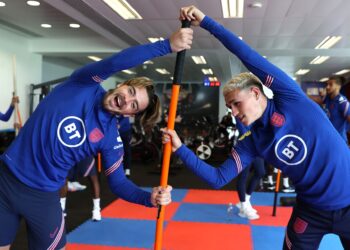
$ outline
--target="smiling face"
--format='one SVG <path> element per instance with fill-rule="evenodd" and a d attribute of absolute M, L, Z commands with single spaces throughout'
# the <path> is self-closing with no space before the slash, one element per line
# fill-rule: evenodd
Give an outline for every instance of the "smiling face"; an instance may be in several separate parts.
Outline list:
<path fill-rule="evenodd" d="M 133 116 L 138 113 L 146 109 L 149 103 L 149 99 L 147 91 L 145 87 L 136 87 L 129 85 L 122 84 L 114 89 L 106 93 L 103 102 L 103 107 L 108 111 L 113 114 L 117 114 L 127 116 Z"/>
<path fill-rule="evenodd" d="M 224 96 L 227 107 L 231 109 L 233 116 L 240 121 L 243 125 L 247 126 L 251 124 L 261 117 L 262 111 L 260 102 L 260 98 L 263 98 L 263 96 L 257 87 L 252 87 L 245 89 L 235 89 L 226 93 Z"/>

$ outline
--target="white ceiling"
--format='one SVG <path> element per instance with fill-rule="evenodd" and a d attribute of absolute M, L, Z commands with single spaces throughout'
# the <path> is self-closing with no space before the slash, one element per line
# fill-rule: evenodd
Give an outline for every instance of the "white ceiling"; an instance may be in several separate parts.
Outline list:
<path fill-rule="evenodd" d="M 244 19 L 222 19 L 221 0 L 131 0 L 127 1 L 143 16 L 143 20 L 124 20 L 110 9 L 102 0 L 42 0 L 40 7 L 32 7 L 27 5 L 25 0 L 2 0 L 7 6 L 0 8 L 0 26 L 9 29 L 26 36 L 30 41 L 32 51 L 50 57 L 63 57 L 81 63 L 90 62 L 85 56 L 92 55 L 103 57 L 129 46 L 148 42 L 147 37 L 169 37 L 171 33 L 180 27 L 178 16 L 180 7 L 194 4 L 206 14 L 212 17 L 233 31 L 259 52 L 292 76 L 299 68 L 306 68 L 312 70 L 303 77 L 298 77 L 298 81 L 316 81 L 337 71 L 350 68 L 350 0 L 258 0 L 263 4 L 262 8 L 252 8 L 248 6 L 255 0 L 245 0 Z M 187 52 L 183 82 L 201 82 L 204 76 L 201 71 L 202 65 L 196 65 L 188 56 L 193 55 L 204 55 L 208 63 L 205 68 L 211 67 L 220 81 L 226 81 L 231 75 L 245 70 L 238 60 L 233 56 L 214 38 L 206 31 L 195 27 L 194 43 L 191 50 Z M 153 71 L 157 67 L 163 67 L 172 73 L 174 68 L 175 60 L 175 54 L 154 60 L 156 64 L 136 67 L 137 74 L 150 77 L 157 81 L 170 81 L 170 75 L 165 76 Z M 344 36 L 331 50 L 315 50 L 314 47 L 329 35 Z M 330 59 L 320 65 L 310 65 L 309 62 L 315 57 L 321 55 L 330 55 Z M 81 24 L 81 29 L 72 29 L 67 26 L 72 22 Z M 52 25 L 52 29 L 44 29 L 40 27 L 40 23 L 48 23 Z M 128 78 L 131 76 L 120 72 L 119 77 Z"/>

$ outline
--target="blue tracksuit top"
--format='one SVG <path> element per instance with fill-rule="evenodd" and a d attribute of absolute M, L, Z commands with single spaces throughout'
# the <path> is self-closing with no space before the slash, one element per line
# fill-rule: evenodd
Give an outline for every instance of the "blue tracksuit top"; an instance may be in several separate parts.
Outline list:
<path fill-rule="evenodd" d="M 8 121 L 10 118 L 14 110 L 14 108 L 11 104 L 10 106 L 6 112 L 5 113 L 1 113 L 0 111 L 0 120 L 3 121 Z"/>
<path fill-rule="evenodd" d="M 325 106 L 325 110 L 331 122 L 336 129 L 345 141 L 347 142 L 347 133 L 346 135 L 347 127 L 347 118 L 350 114 L 349 103 L 346 97 L 340 94 L 336 96 L 336 97 L 332 99 L 327 95 L 323 101 L 323 103 Z"/>
<path fill-rule="evenodd" d="M 232 150 L 229 158 L 217 168 L 211 166 L 197 158 L 194 153 L 183 145 L 175 152 L 189 168 L 215 188 L 219 188 L 228 183 L 244 169 L 255 157 L 260 156 L 281 170 L 292 180 L 296 188 L 298 199 L 316 208 L 323 210 L 339 209 L 350 205 L 350 152 L 347 145 L 333 126 L 322 109 L 305 95 L 300 87 L 280 69 L 270 63 L 231 32 L 210 18 L 206 16 L 201 23 L 202 27 L 206 29 L 222 42 L 224 46 L 239 58 L 249 70 L 259 78 L 265 85 L 273 90 L 274 96 L 272 100 L 268 100 L 267 107 L 262 116 L 250 126 L 250 130 L 241 135 L 237 144 Z"/>
<path fill-rule="evenodd" d="M 118 130 L 122 136 L 125 133 L 130 133 L 132 129 L 132 128 L 129 117 L 123 116 L 124 115 L 121 115 L 117 116 L 117 126 Z"/>
<path fill-rule="evenodd" d="M 1 157 L 14 175 L 23 183 L 33 188 L 45 191 L 56 191 L 63 185 L 69 169 L 78 162 L 87 157 L 101 152 L 104 168 L 112 191 L 121 198 L 136 203 L 152 206 L 150 202 L 150 193 L 141 190 L 125 177 L 123 167 L 123 145 L 117 129 L 117 121 L 115 115 L 103 110 L 102 101 L 106 91 L 98 84 L 110 76 L 119 71 L 133 67 L 155 57 L 164 55 L 171 52 L 169 39 L 159 42 L 128 48 L 106 59 L 89 64 L 73 72 L 69 79 L 59 85 L 45 98 L 41 102 L 20 131 L 19 135 Z"/>

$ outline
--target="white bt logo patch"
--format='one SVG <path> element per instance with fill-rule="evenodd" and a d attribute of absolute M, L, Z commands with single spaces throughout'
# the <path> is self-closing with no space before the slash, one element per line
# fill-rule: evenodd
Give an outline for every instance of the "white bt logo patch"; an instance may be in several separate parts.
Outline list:
<path fill-rule="evenodd" d="M 278 159 L 284 163 L 288 165 L 297 165 L 301 163 L 305 160 L 307 153 L 307 148 L 305 143 L 303 139 L 296 135 L 290 134 L 282 137 L 277 143 L 275 147 L 275 154 Z"/>
<path fill-rule="evenodd" d="M 58 126 L 57 133 L 59 140 L 62 144 L 68 147 L 77 147 L 81 145 L 85 140 L 86 138 L 86 134 L 85 127 L 83 122 L 79 117 L 73 116 L 68 116 L 61 121 Z"/>

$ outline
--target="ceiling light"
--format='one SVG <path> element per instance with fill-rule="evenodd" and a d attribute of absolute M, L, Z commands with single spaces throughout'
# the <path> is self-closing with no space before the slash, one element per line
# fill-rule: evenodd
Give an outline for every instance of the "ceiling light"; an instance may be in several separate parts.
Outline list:
<path fill-rule="evenodd" d="M 212 75 L 213 73 L 212 69 L 210 68 L 206 69 L 202 69 L 203 74 L 206 75 Z"/>
<path fill-rule="evenodd" d="M 329 80 L 329 78 L 327 77 L 325 77 L 319 80 L 321 82 L 325 82 Z"/>
<path fill-rule="evenodd" d="M 123 70 L 121 71 L 127 74 L 136 74 L 136 72 L 129 70 Z"/>
<path fill-rule="evenodd" d="M 193 60 L 195 64 L 205 64 L 207 63 L 204 57 L 205 56 L 192 56 L 192 60 Z"/>
<path fill-rule="evenodd" d="M 39 6 L 40 4 L 40 2 L 38 1 L 27 1 L 27 4 L 31 6 Z"/>
<path fill-rule="evenodd" d="M 94 61 L 98 61 L 103 60 L 101 58 L 94 56 L 88 56 L 88 58 Z"/>
<path fill-rule="evenodd" d="M 262 8 L 262 3 L 260 2 L 254 2 L 250 4 L 249 7 L 254 8 Z"/>
<path fill-rule="evenodd" d="M 80 25 L 75 23 L 71 23 L 70 25 L 69 23 L 69 27 L 74 28 L 80 28 Z"/>
<path fill-rule="evenodd" d="M 126 20 L 131 19 L 142 19 L 142 18 L 136 10 L 125 0 L 102 0 L 111 8 L 124 19 Z"/>
<path fill-rule="evenodd" d="M 339 71 L 333 74 L 338 75 L 342 75 L 347 73 L 350 72 L 350 70 L 348 69 L 344 69 L 340 71 Z"/>
<path fill-rule="evenodd" d="M 49 24 L 41 24 L 41 27 L 46 28 L 50 28 L 53 26 Z"/>
<path fill-rule="evenodd" d="M 299 75 L 303 75 L 307 74 L 310 70 L 311 69 L 300 69 L 294 74 Z"/>
<path fill-rule="evenodd" d="M 6 3 L 4 2 L 0 2 L 0 7 L 2 7 L 6 6 Z"/>
<path fill-rule="evenodd" d="M 328 49 L 335 45 L 342 37 L 340 36 L 331 36 L 333 37 L 327 36 L 324 40 L 315 47 L 315 49 Z"/>
<path fill-rule="evenodd" d="M 163 74 L 170 74 L 170 72 L 169 72 L 164 68 L 157 68 L 155 69 L 158 73 Z"/>
<path fill-rule="evenodd" d="M 313 59 L 310 63 L 311 64 L 321 64 L 330 58 L 330 56 L 317 56 L 317 57 Z"/>
<path fill-rule="evenodd" d="M 243 16 L 244 0 L 221 0 L 222 10 L 224 19 L 225 18 L 242 18 Z"/>
<path fill-rule="evenodd" d="M 150 60 L 146 61 L 142 64 L 154 64 L 154 62 Z"/>
<path fill-rule="evenodd" d="M 155 37 L 149 37 L 148 40 L 153 43 L 159 41 L 160 40 L 164 40 L 164 38 L 162 37 L 157 38 Z"/>

